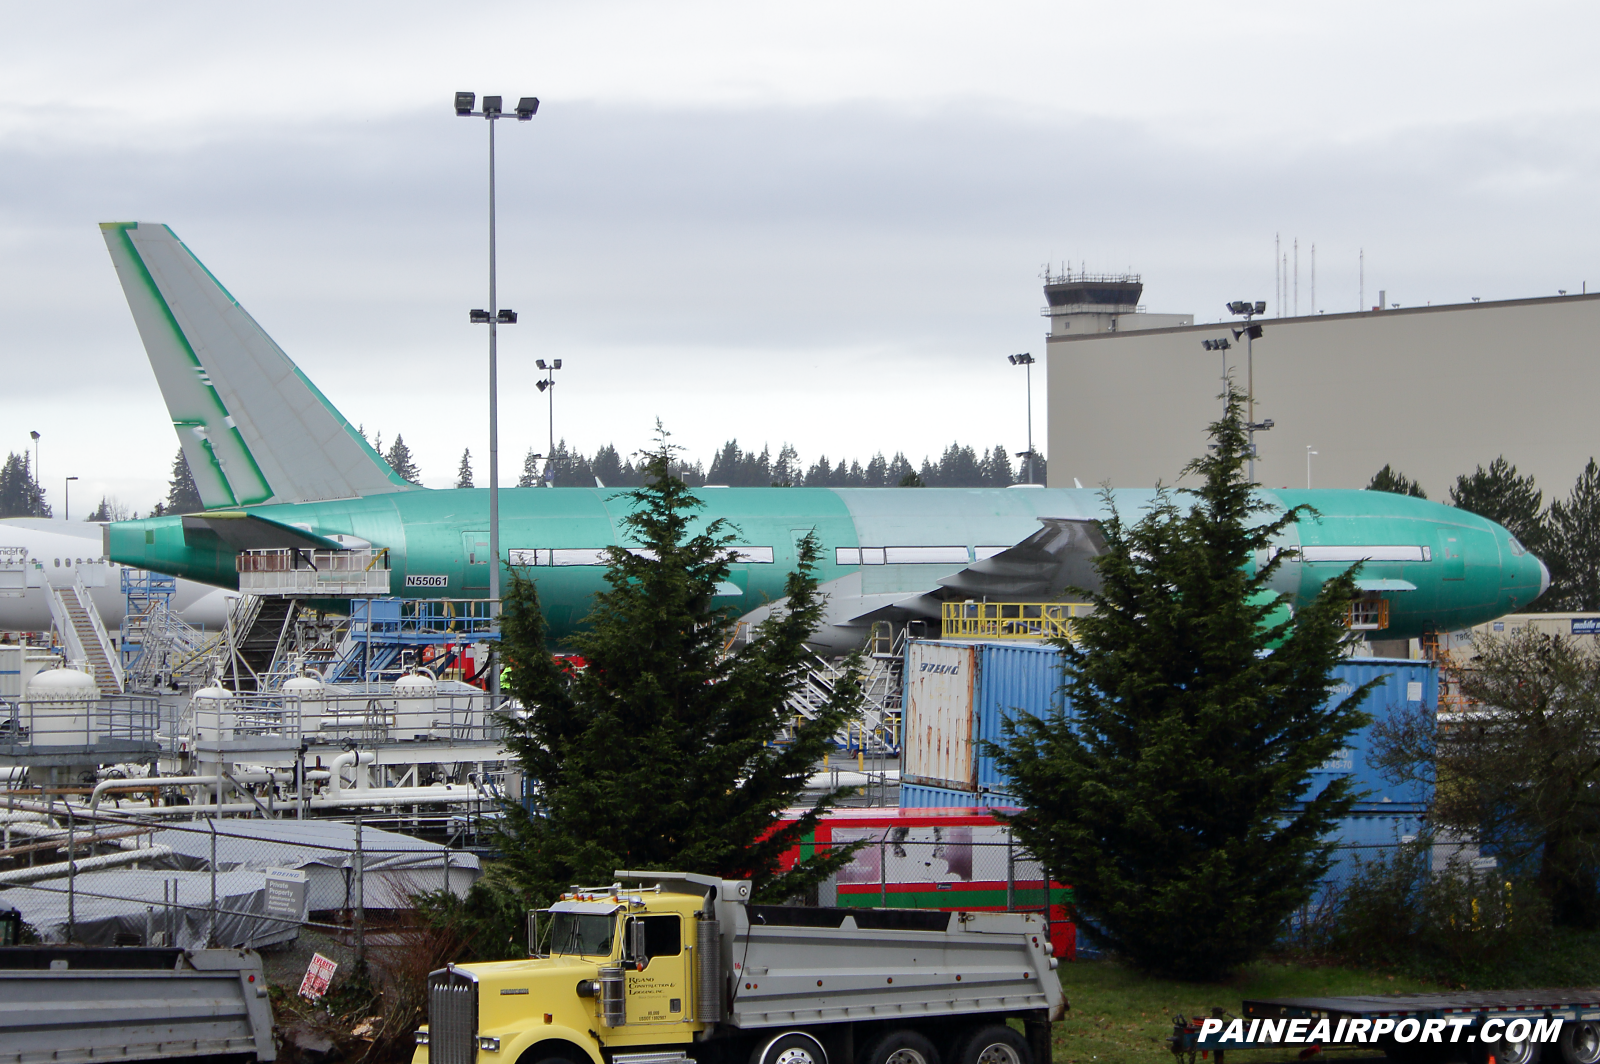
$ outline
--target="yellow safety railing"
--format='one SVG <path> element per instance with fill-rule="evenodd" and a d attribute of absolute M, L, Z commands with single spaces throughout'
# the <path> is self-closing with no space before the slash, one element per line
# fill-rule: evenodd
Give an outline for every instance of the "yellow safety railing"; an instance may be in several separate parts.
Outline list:
<path fill-rule="evenodd" d="M 942 636 L 946 638 L 1001 639 L 1036 640 L 1072 637 L 1072 619 L 1087 614 L 1093 608 L 1088 603 L 1052 603 L 953 601 L 942 603 Z"/>

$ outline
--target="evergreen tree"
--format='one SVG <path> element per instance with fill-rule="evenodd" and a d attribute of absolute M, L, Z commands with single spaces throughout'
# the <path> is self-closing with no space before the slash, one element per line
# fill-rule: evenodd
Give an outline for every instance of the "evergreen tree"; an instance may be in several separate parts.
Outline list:
<path fill-rule="evenodd" d="M 0 469 L 0 518 L 19 517 L 51 517 L 51 508 L 45 503 L 43 491 L 34 478 L 30 469 L 29 455 L 10 453 Z"/>
<path fill-rule="evenodd" d="M 84 519 L 88 522 L 104 522 L 113 520 L 108 498 L 103 496 L 98 506 Z"/>
<path fill-rule="evenodd" d="M 886 465 L 885 480 L 885 486 L 924 486 L 903 452 L 896 452 L 893 459 Z M 915 480 L 915 484 L 907 482 Z"/>
<path fill-rule="evenodd" d="M 792 445 L 786 442 L 782 446 L 778 457 L 771 470 L 771 486 L 790 487 L 800 483 L 803 478 L 797 451 Z"/>
<path fill-rule="evenodd" d="M 976 487 L 985 485 L 985 477 L 980 465 L 979 457 L 973 448 L 952 443 L 942 454 L 935 483 L 939 486 L 952 487 Z"/>
<path fill-rule="evenodd" d="M 812 487 L 831 486 L 834 482 L 834 472 L 826 455 L 822 455 L 806 472 L 804 476 L 804 485 Z"/>
<path fill-rule="evenodd" d="M 1486 471 L 1480 464 L 1475 473 L 1458 477 L 1456 485 L 1449 489 L 1450 504 L 1490 519 L 1503 526 L 1534 553 L 1539 553 L 1544 547 L 1544 515 L 1542 511 L 1542 492 L 1536 488 L 1532 475 L 1519 476 L 1515 466 L 1509 465 L 1501 455 L 1494 460 Z"/>
<path fill-rule="evenodd" d="M 1539 601 L 1541 608 L 1548 611 L 1600 611 L 1600 469 L 1592 457 L 1577 480 L 1569 499 L 1552 501 L 1547 521 L 1546 554 L 1543 558 L 1551 572 L 1551 588 Z"/>
<path fill-rule="evenodd" d="M 504 606 L 501 649 L 522 712 L 505 717 L 509 744 L 530 783 L 535 813 L 508 804 L 502 849 L 507 864 L 533 900 L 545 902 L 572 883 L 610 882 L 616 869 L 679 870 L 754 880 L 757 894 L 771 900 L 796 896 L 848 861 L 847 851 L 808 857 L 787 874 L 777 872 L 778 857 L 809 831 L 838 794 L 830 795 L 793 825 L 773 832 L 784 809 L 792 807 L 837 732 L 858 710 L 861 693 L 854 677 L 840 684 L 815 719 L 795 723 L 786 703 L 807 672 L 807 639 L 823 618 L 815 571 L 819 548 L 814 535 L 803 541 L 800 567 L 788 578 L 786 608 L 755 628 L 744 648 L 723 653 L 733 614 L 716 603 L 717 585 L 728 577 L 727 545 L 738 540 L 719 519 L 693 532 L 694 513 L 702 504 L 672 468 L 677 464 L 664 431 L 656 450 L 644 456 L 645 486 L 629 494 L 636 508 L 623 521 L 626 537 L 652 553 L 647 559 L 619 547 L 608 550 L 607 590 L 597 594 L 585 628 L 570 641 L 587 666 L 571 672 L 550 655 L 535 582 L 514 571 Z"/>
<path fill-rule="evenodd" d="M 864 486 L 873 487 L 883 487 L 888 486 L 888 464 L 882 452 L 875 453 L 865 469 Z"/>
<path fill-rule="evenodd" d="M 165 510 L 170 513 L 194 513 L 205 509 L 188 463 L 181 446 L 173 461 Z"/>
<path fill-rule="evenodd" d="M 1426 499 L 1427 495 L 1418 482 L 1411 480 L 1396 470 L 1388 463 L 1372 477 L 1365 490 L 1380 491 Z"/>
<path fill-rule="evenodd" d="M 1328 868 L 1330 845 L 1321 841 L 1354 800 L 1342 776 L 1313 795 L 1311 775 L 1367 720 L 1358 708 L 1368 686 L 1330 704 L 1333 670 L 1350 636 L 1344 622 L 1355 585 L 1350 572 L 1334 578 L 1290 619 L 1271 588 L 1282 554 L 1257 570 L 1255 561 L 1307 507 L 1271 518 L 1244 475 L 1247 447 L 1239 394 L 1229 387 L 1225 417 L 1210 427 L 1215 449 L 1186 468 L 1201 480 L 1187 511 L 1163 488 L 1137 523 L 1128 525 L 1105 493 L 1111 516 L 1100 523 L 1108 551 L 1094 562 L 1101 588 L 1086 592 L 1094 612 L 1075 621 L 1076 642 L 1060 642 L 1070 715 L 1008 720 L 995 755 L 1026 810 L 1012 818 L 1019 838 L 1061 880 L 1072 883 L 1089 932 L 1143 969 L 1180 977 L 1214 979 L 1257 957 L 1273 943 L 1290 914 L 1308 901 Z"/>
<path fill-rule="evenodd" d="M 470 489 L 474 487 L 473 474 L 471 466 L 470 449 L 464 449 L 458 470 L 458 477 L 455 485 L 456 489 Z"/>
<path fill-rule="evenodd" d="M 516 486 L 525 488 L 538 486 L 540 482 L 539 457 L 534 450 L 530 447 L 525 457 L 524 464 Z"/>
<path fill-rule="evenodd" d="M 998 445 L 985 453 L 982 460 L 982 478 L 985 486 L 994 487 L 1008 487 L 1016 482 L 1009 455 L 1005 447 Z"/>
<path fill-rule="evenodd" d="M 409 448 L 405 445 L 402 434 L 397 433 L 392 446 L 384 457 L 395 473 L 405 480 L 412 483 L 420 483 L 420 470 L 414 462 Z"/>
<path fill-rule="evenodd" d="M 614 445 L 608 444 L 597 450 L 591 465 L 593 475 L 607 487 L 618 487 L 627 485 L 630 481 L 625 478 L 623 464 Z M 631 466 L 628 472 L 631 474 Z"/>

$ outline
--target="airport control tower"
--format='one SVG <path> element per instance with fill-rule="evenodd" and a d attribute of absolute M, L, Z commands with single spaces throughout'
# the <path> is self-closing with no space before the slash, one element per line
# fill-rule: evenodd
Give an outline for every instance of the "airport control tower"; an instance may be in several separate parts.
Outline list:
<path fill-rule="evenodd" d="M 1139 274 L 1095 274 L 1073 271 L 1068 266 L 1058 275 L 1046 267 L 1044 291 L 1048 305 L 1041 313 L 1051 320 L 1050 336 L 1076 335 L 1153 329 L 1194 325 L 1194 314 L 1150 314 L 1139 304 L 1144 288 Z"/>

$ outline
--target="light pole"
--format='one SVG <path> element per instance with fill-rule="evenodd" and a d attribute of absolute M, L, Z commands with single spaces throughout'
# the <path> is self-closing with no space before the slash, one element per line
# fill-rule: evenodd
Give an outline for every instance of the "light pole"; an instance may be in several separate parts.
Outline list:
<path fill-rule="evenodd" d="M 40 484 L 39 455 L 39 447 L 40 433 L 37 431 L 30 431 L 30 436 L 33 442 L 35 449 L 35 459 L 33 473 L 33 479 L 35 484 Z"/>
<path fill-rule="evenodd" d="M 499 308 L 497 301 L 496 251 L 495 124 L 502 116 L 502 96 L 484 96 L 482 110 L 474 110 L 475 92 L 457 92 L 453 98 L 457 116 L 484 118 L 488 123 L 489 165 L 489 308 L 469 311 L 470 322 L 489 325 L 489 527 L 491 561 L 489 575 L 489 606 L 491 626 L 495 626 L 500 606 L 500 574 L 498 474 L 497 371 L 497 331 L 499 324 L 516 324 L 517 314 L 511 310 Z M 499 670 L 497 657 L 491 653 L 489 684 L 489 702 L 491 709 L 499 704 Z M 529 121 L 537 112 L 539 101 L 533 97 L 519 98 L 514 114 L 519 121 Z"/>
<path fill-rule="evenodd" d="M 554 476 L 553 459 L 555 454 L 554 443 L 553 412 L 553 393 L 555 381 L 553 372 L 562 368 L 562 359 L 552 359 L 552 364 L 547 364 L 542 358 L 536 361 L 536 367 L 545 372 L 545 377 L 537 382 L 538 389 L 546 394 L 549 402 L 549 447 L 547 455 L 544 479 L 547 487 L 554 487 Z"/>
<path fill-rule="evenodd" d="M 70 483 L 79 479 L 77 476 L 70 476 L 65 478 L 64 489 L 64 520 L 70 521 Z"/>
<path fill-rule="evenodd" d="M 1008 361 L 1013 365 L 1021 365 L 1025 367 L 1027 376 L 1027 430 L 1028 446 L 1027 451 L 1022 453 L 1026 456 L 1026 477 L 1025 482 L 1030 484 L 1034 483 L 1033 472 L 1033 459 L 1035 454 L 1031 431 L 1031 366 L 1036 362 L 1031 353 L 1021 353 L 1008 356 Z"/>
<path fill-rule="evenodd" d="M 1312 457 L 1320 453 L 1312 449 L 1312 445 L 1306 445 L 1307 473 L 1307 488 L 1309 491 L 1312 487 L 1312 465 L 1311 461 Z"/>
<path fill-rule="evenodd" d="M 1262 336 L 1263 327 L 1251 321 L 1254 315 L 1264 314 L 1266 310 L 1266 301 L 1253 302 L 1240 300 L 1231 302 L 1226 306 L 1230 313 L 1245 316 L 1244 328 L 1232 330 L 1235 340 L 1245 338 L 1247 345 L 1247 419 L 1245 425 L 1247 431 L 1249 456 L 1248 465 L 1248 478 L 1251 484 L 1255 484 L 1254 463 L 1257 453 L 1253 438 L 1255 432 L 1270 430 L 1275 424 L 1271 418 L 1256 423 L 1253 412 L 1253 340 Z"/>

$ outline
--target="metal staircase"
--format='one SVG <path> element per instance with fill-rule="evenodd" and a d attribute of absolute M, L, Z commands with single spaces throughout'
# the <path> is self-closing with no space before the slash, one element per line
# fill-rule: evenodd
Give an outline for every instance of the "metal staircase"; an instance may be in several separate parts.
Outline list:
<path fill-rule="evenodd" d="M 237 690 L 261 690 L 286 639 L 292 636 L 295 618 L 300 607 L 297 600 L 284 597 L 241 596 L 235 615 L 233 648 L 238 662 L 249 674 L 239 673 Z"/>
<path fill-rule="evenodd" d="M 64 588 L 50 587 L 49 604 L 54 625 L 66 647 L 69 660 L 81 661 L 92 668 L 96 683 L 102 691 L 122 692 L 125 680 L 121 661 L 80 573 L 77 573 L 72 586 Z"/>
<path fill-rule="evenodd" d="M 881 635 L 876 627 L 868 644 L 862 670 L 857 676 L 863 699 L 859 716 L 848 723 L 836 738 L 840 745 L 850 749 L 872 748 L 884 752 L 897 752 L 900 746 L 900 725 L 905 632 L 896 637 L 886 627 Z M 826 660 L 811 654 L 808 670 L 800 685 L 787 701 L 788 708 L 799 718 L 814 719 L 832 696 L 838 684 L 847 680 L 846 659 Z"/>

